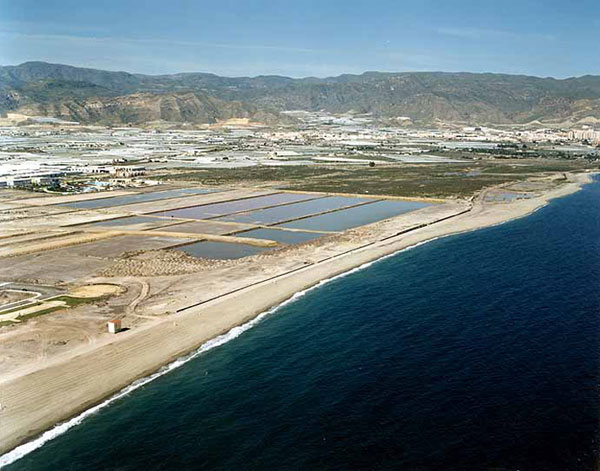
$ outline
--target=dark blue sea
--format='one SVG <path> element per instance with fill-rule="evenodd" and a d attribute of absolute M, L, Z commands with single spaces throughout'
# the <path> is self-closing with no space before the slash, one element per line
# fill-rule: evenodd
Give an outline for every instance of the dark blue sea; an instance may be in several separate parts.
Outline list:
<path fill-rule="evenodd" d="M 593 470 L 598 469 L 600 417 L 600 183 L 593 183 L 577 193 L 555 201 L 530 216 L 495 227 L 432 241 L 324 285 L 278 310 L 239 337 L 196 358 L 117 401 L 5 469 L 14 470 L 352 470 Z"/>

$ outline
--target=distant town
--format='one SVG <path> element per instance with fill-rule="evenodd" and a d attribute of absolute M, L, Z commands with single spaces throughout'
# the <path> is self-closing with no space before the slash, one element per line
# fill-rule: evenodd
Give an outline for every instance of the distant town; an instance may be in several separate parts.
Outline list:
<path fill-rule="evenodd" d="M 297 126 L 272 128 L 238 119 L 214 125 L 197 126 L 193 129 L 147 128 L 130 127 L 85 126 L 50 118 L 28 118 L 27 125 L 5 125 L 16 118 L 9 114 L 0 130 L 0 187 L 23 188 L 53 192 L 88 192 L 135 186 L 157 184 L 151 177 L 173 169 L 226 169 L 262 166 L 275 167 L 306 166 L 319 167 L 417 164 L 468 163 L 474 160 L 512 158 L 544 158 L 595 161 L 599 159 L 600 130 L 584 124 L 578 129 L 533 128 L 513 126 L 509 128 L 448 126 L 444 128 L 418 129 L 412 126 L 381 126 L 369 115 L 335 115 L 323 112 L 287 112 L 303 124 Z"/>

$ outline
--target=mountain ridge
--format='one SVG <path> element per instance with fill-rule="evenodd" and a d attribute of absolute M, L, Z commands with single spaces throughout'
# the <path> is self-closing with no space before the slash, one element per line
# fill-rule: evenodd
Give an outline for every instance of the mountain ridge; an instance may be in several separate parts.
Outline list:
<path fill-rule="evenodd" d="M 426 124 L 438 121 L 484 124 L 516 124 L 534 121 L 571 124 L 586 118 L 600 118 L 600 76 L 587 75 L 562 79 L 506 74 L 462 72 L 379 72 L 373 71 L 322 78 L 311 77 L 293 78 L 276 75 L 263 75 L 252 77 L 226 77 L 204 72 L 191 72 L 157 75 L 134 74 L 122 71 L 117 72 L 32 61 L 15 66 L 0 66 L 0 112 L 21 111 L 48 113 L 61 109 L 61 117 L 77 120 L 75 111 L 70 115 L 69 109 L 84 109 L 94 103 L 127 102 L 126 96 L 137 94 L 137 108 L 144 107 L 139 94 L 148 100 L 148 110 L 137 113 L 112 113 L 108 105 L 106 113 L 79 113 L 84 122 L 143 122 L 147 115 L 161 120 L 169 116 L 177 121 L 196 122 L 214 122 L 223 116 L 251 118 L 256 113 L 269 117 L 269 123 L 290 122 L 280 112 L 292 110 L 371 113 L 378 118 L 389 120 L 399 116 L 408 116 L 416 123 Z M 159 114 L 148 111 L 156 100 L 176 102 L 186 93 L 193 93 L 197 100 L 191 112 Z M 231 116 L 237 112 L 245 116 Z"/>

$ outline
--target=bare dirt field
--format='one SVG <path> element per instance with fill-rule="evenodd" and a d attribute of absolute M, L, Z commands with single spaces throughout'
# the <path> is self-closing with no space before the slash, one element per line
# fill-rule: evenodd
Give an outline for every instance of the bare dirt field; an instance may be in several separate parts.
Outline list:
<path fill-rule="evenodd" d="M 34 298 L 35 297 L 34 293 L 14 290 L 0 290 L 0 307 L 4 305 L 9 304 L 28 299 Z"/>
<path fill-rule="evenodd" d="M 92 284 L 78 287 L 71 291 L 69 295 L 80 298 L 97 298 L 110 295 L 115 295 L 123 292 L 123 289 L 117 285 L 109 284 Z"/>

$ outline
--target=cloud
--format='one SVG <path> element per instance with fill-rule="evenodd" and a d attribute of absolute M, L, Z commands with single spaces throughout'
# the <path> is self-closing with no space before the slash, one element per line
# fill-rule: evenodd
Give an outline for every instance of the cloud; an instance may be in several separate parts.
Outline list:
<path fill-rule="evenodd" d="M 463 39 L 474 40 L 497 39 L 526 40 L 535 39 L 547 41 L 552 41 L 556 39 L 555 36 L 548 34 L 525 32 L 526 33 L 504 30 L 499 30 L 482 28 L 460 27 L 444 27 L 435 29 L 436 33 L 441 35 L 454 37 Z"/>
<path fill-rule="evenodd" d="M 326 51 L 322 49 L 316 49 L 293 47 L 271 45 L 249 44 L 238 44 L 220 43 L 200 41 L 178 40 L 159 38 L 145 38 L 98 36 L 71 35 L 59 34 L 27 33 L 15 32 L 10 30 L 0 29 L 0 34 L 11 39 L 22 40 L 49 41 L 61 41 L 67 43 L 83 43 L 106 44 L 123 45 L 121 44 L 149 45 L 171 47 L 213 48 L 243 50 L 272 51 L 298 53 L 321 53 Z"/>
<path fill-rule="evenodd" d="M 389 51 L 380 51 L 378 55 L 381 59 L 379 62 L 387 64 L 387 71 L 419 71 L 430 70 L 440 68 L 443 57 L 433 55 L 435 54 L 412 53 L 402 51 L 393 50 Z M 382 68 L 379 66 L 378 70 Z"/>
<path fill-rule="evenodd" d="M 0 64 L 12 64 L 40 60 L 86 67 L 154 74 L 161 74 L 204 70 L 226 76 L 277 74 L 299 77 L 309 75 L 332 75 L 342 69 L 331 60 L 331 50 L 303 48 L 264 44 L 235 44 L 203 41 L 151 38 L 120 37 L 98 35 L 56 34 L 3 31 L 0 26 Z"/>
<path fill-rule="evenodd" d="M 58 31 L 76 34 L 85 34 L 96 33 L 105 34 L 109 31 L 107 28 L 94 25 L 92 26 L 88 25 L 66 24 L 55 22 L 49 22 L 47 21 L 42 23 L 31 21 L 5 20 L 0 20 L 0 30 L 4 32 L 17 33 L 30 33 L 42 29 L 48 33 L 52 33 Z"/>

